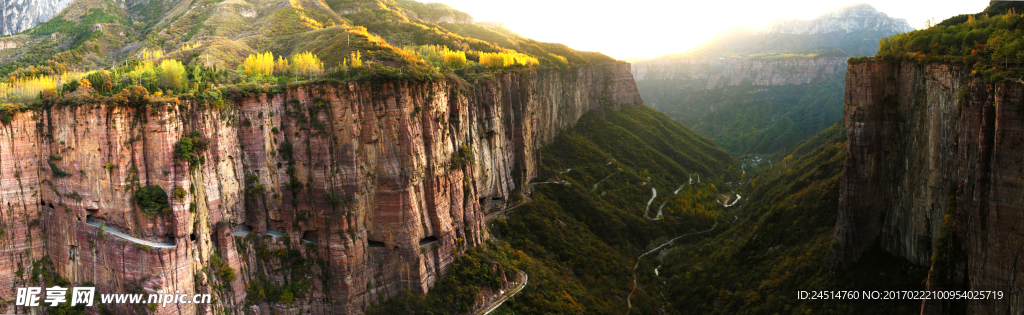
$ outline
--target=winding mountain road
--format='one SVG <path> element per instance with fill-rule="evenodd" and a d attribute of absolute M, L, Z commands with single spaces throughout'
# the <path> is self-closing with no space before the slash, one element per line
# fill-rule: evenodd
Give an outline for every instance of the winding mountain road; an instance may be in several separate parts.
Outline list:
<path fill-rule="evenodd" d="M 173 248 L 177 245 L 173 243 L 158 243 L 144 240 L 136 238 L 120 232 L 115 229 L 108 227 L 101 227 L 97 221 L 93 220 L 87 220 L 86 224 L 90 225 L 99 229 L 104 233 L 108 233 L 122 238 L 137 244 L 146 245 L 155 248 Z"/>
<path fill-rule="evenodd" d="M 631 309 L 631 297 L 635 291 L 638 285 L 636 275 L 636 271 L 642 258 L 647 255 L 657 251 L 663 247 L 673 243 L 676 240 L 682 237 L 693 235 L 701 234 L 709 232 L 713 230 L 717 227 L 718 221 L 716 220 L 713 226 L 706 230 L 698 232 L 684 234 L 676 237 L 638 256 L 636 263 L 633 269 L 633 287 L 627 299 L 627 304 L 629 309 Z"/>
<path fill-rule="evenodd" d="M 488 306 L 475 313 L 475 315 L 485 315 L 490 313 L 495 310 L 502 305 L 505 301 L 513 296 L 522 290 L 526 286 L 528 279 L 528 275 L 524 272 L 520 270 L 518 273 L 520 279 L 522 279 L 522 282 L 514 286 L 513 288 L 506 292 L 498 299 L 493 302 Z"/>

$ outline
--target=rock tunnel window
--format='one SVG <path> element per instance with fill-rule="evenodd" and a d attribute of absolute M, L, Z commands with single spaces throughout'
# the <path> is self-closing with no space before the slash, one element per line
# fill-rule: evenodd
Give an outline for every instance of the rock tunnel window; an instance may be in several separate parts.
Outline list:
<path fill-rule="evenodd" d="M 420 240 L 419 243 L 420 246 L 427 245 L 436 242 L 438 239 L 434 236 L 429 236 Z"/>
<path fill-rule="evenodd" d="M 195 242 L 197 238 L 196 236 L 196 232 L 195 234 L 194 232 L 190 234 L 190 241 L 191 241 Z"/>
<path fill-rule="evenodd" d="M 96 217 L 98 213 L 98 209 L 86 209 L 86 223 L 92 223 L 96 222 Z"/>
<path fill-rule="evenodd" d="M 386 247 L 385 244 L 385 243 L 379 241 L 369 240 L 368 241 L 368 247 L 373 247 L 382 248 Z"/>
<path fill-rule="evenodd" d="M 310 231 L 305 231 L 302 236 L 302 240 L 310 243 L 317 244 L 318 242 L 318 235 L 316 230 L 308 230 Z"/>
<path fill-rule="evenodd" d="M 238 236 L 243 236 L 247 235 L 253 231 L 253 227 L 251 225 L 243 224 L 244 225 L 239 225 L 232 228 L 231 230 L 231 234 Z"/>

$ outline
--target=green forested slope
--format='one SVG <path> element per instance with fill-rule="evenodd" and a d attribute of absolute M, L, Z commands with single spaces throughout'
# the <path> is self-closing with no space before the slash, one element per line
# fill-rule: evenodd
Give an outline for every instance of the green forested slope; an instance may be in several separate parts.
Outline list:
<path fill-rule="evenodd" d="M 761 86 L 745 85 L 685 91 L 673 86 L 673 80 L 656 80 L 638 81 L 638 87 L 643 91 L 671 91 L 676 88 L 676 95 L 665 95 L 662 99 L 675 99 L 677 103 L 658 106 L 663 112 L 691 127 L 695 131 L 714 140 L 725 149 L 737 153 L 771 153 L 796 143 L 828 127 L 837 119 L 842 118 L 842 105 L 845 73 L 838 73 L 805 85 Z"/>
<path fill-rule="evenodd" d="M 731 183 L 742 177 L 729 154 L 687 128 L 651 108 L 640 107 L 604 112 L 605 116 L 593 111 L 585 115 L 574 128 L 564 131 L 555 142 L 542 150 L 542 171 L 531 185 L 532 195 L 519 197 L 524 203 L 508 212 L 508 216 L 490 221 L 489 230 L 495 241 L 472 252 L 468 256 L 482 261 L 497 262 L 506 270 L 524 270 L 529 276 L 529 285 L 497 311 L 498 314 L 621 314 L 627 311 L 626 298 L 632 288 L 632 267 L 640 253 L 680 234 L 707 229 L 719 222 L 715 231 L 722 231 L 734 214 L 720 204 L 720 199 L 733 198 Z M 472 272 L 460 272 L 454 268 L 446 280 L 425 296 L 405 296 L 393 299 L 369 312 L 373 314 L 410 313 L 433 314 L 456 313 L 443 306 L 452 301 L 466 301 L 453 292 L 472 292 L 484 286 Z M 651 311 L 659 304 L 653 297 L 639 290 L 632 298 L 633 310 Z M 652 188 L 657 189 L 657 197 L 652 200 Z"/>
<path fill-rule="evenodd" d="M 639 269 L 643 286 L 659 288 L 664 295 L 660 297 L 669 314 L 906 314 L 920 309 L 920 301 L 871 301 L 801 300 L 797 298 L 797 291 L 834 290 L 921 290 L 926 270 L 873 249 L 851 272 L 830 276 L 826 258 L 832 242 L 847 133 L 840 122 L 818 134 L 780 152 L 772 167 L 763 170 L 747 186 L 741 213 L 748 215 L 734 226 L 715 237 L 677 247 L 668 251 L 663 258 L 643 261 Z M 655 275 L 654 268 L 659 266 L 660 275 Z"/>

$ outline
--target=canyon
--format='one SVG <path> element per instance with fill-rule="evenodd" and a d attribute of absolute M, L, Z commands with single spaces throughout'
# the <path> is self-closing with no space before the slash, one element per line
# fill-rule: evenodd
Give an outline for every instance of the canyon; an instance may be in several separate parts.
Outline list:
<path fill-rule="evenodd" d="M 1005 295 L 1002 299 L 924 300 L 922 314 L 1013 314 L 1021 312 L 1024 287 L 1019 280 L 1024 274 L 1019 265 L 1024 235 L 1021 231 L 1021 215 L 1024 211 L 1024 116 L 1024 82 L 1011 79 L 986 80 L 971 74 L 970 68 L 963 65 L 870 59 L 850 64 L 847 74 L 844 106 L 845 126 L 849 140 L 840 188 L 839 209 L 831 257 L 833 274 L 848 269 L 868 250 L 875 247 L 915 264 L 932 268 L 927 284 L 929 290 L 999 290 Z"/>
<path fill-rule="evenodd" d="M 251 313 L 360 314 L 368 305 L 403 292 L 426 293 L 445 273 L 455 258 L 489 238 L 484 222 L 485 214 L 503 209 L 512 195 L 526 192 L 540 162 L 539 150 L 586 113 L 643 105 L 627 63 L 500 73 L 471 83 L 402 81 L 323 83 L 287 87 L 257 86 L 235 89 L 223 106 L 201 98 L 152 97 L 142 106 L 117 106 L 83 88 L 67 97 L 80 102 L 18 113 L 0 129 L 0 197 L 6 205 L 0 212 L 0 301 L 14 301 L 14 288 L 36 284 L 26 273 L 33 263 L 49 256 L 55 272 L 75 285 L 95 284 L 99 293 L 212 293 L 215 304 L 173 304 L 151 310 L 156 314 L 213 313 L 223 309 Z M 170 210 L 158 215 L 143 214 L 133 191 L 154 184 L 170 196 Z M 203 144 L 196 163 L 187 162 L 175 152 L 185 135 L 197 135 Z M 271 287 L 284 288 L 295 302 L 266 303 Z M 106 305 L 114 313 L 146 313 L 143 306 Z M 27 311 L 8 302 L 0 310 L 10 313 Z"/>

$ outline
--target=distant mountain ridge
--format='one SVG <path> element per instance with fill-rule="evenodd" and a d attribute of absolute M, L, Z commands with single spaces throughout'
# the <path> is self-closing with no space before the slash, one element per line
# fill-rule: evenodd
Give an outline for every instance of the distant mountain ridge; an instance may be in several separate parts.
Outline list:
<path fill-rule="evenodd" d="M 795 53 L 804 54 L 813 53 L 821 55 L 826 50 L 828 55 L 858 56 L 867 56 L 876 54 L 879 39 L 892 34 L 915 30 L 903 19 L 893 18 L 866 4 L 859 4 L 835 9 L 810 20 L 778 20 L 756 31 L 742 28 L 732 28 L 722 32 L 710 40 L 687 51 L 686 55 L 698 57 L 732 57 L 765 54 L 774 54 Z"/>
<path fill-rule="evenodd" d="M 739 27 L 729 28 L 703 44 L 682 54 L 666 55 L 655 59 L 632 61 L 634 78 L 645 102 L 715 141 L 723 147 L 735 153 L 771 153 L 825 129 L 842 117 L 842 102 L 847 59 L 853 56 L 875 55 L 880 38 L 894 34 L 913 30 L 905 20 L 891 17 L 866 4 L 859 4 L 835 9 L 810 20 L 779 20 L 757 31 Z"/>
<path fill-rule="evenodd" d="M 823 14 L 812 20 L 777 20 L 756 33 L 761 34 L 797 34 L 802 35 L 832 33 L 850 33 L 867 30 L 888 33 L 900 33 L 914 30 L 905 19 L 893 18 L 867 4 L 859 4 L 840 8 Z"/>

